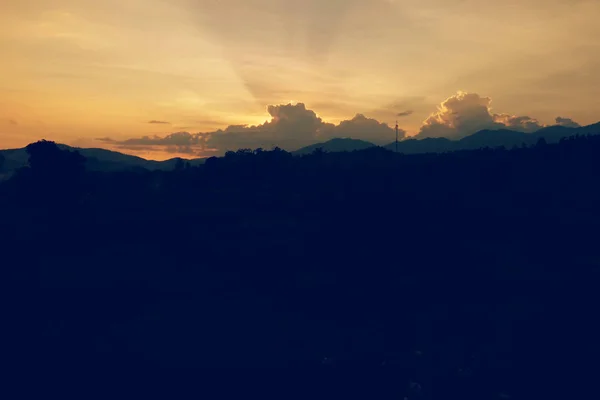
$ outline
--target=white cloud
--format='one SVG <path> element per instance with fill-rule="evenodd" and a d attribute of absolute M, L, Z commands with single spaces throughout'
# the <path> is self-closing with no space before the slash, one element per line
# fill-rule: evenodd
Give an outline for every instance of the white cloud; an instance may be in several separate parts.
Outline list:
<path fill-rule="evenodd" d="M 225 129 L 209 132 L 194 133 L 184 132 L 173 133 L 165 136 L 146 136 L 119 141 L 104 138 L 99 140 L 125 150 L 134 150 L 138 147 L 146 151 L 150 148 L 163 151 L 191 155 L 222 154 L 229 150 L 236 150 L 242 148 L 264 148 L 269 149 L 275 146 L 288 150 L 294 150 L 304 146 L 338 137 L 347 137 L 365 140 L 383 144 L 390 142 L 395 138 L 395 130 L 386 124 L 358 113 L 352 120 L 346 120 L 337 125 L 325 122 L 313 111 L 306 108 L 304 103 L 296 104 L 271 105 L 267 109 L 271 119 L 263 124 L 251 126 L 245 125 L 231 125 Z M 405 136 L 404 130 L 399 130 L 400 138 Z"/>
<path fill-rule="evenodd" d="M 494 114 L 494 121 L 502 125 L 501 128 L 507 127 L 506 128 L 524 132 L 533 132 L 542 128 L 545 125 L 540 124 L 538 120 L 527 116 L 515 116 L 507 114 Z"/>
<path fill-rule="evenodd" d="M 369 118 L 361 114 L 357 114 L 353 119 L 343 121 L 338 125 L 334 127 L 330 134 L 333 137 L 346 137 L 371 141 L 378 143 L 390 143 L 395 137 L 395 130 L 387 124 L 379 122 L 375 119 Z M 405 130 L 399 130 L 400 138 L 405 136 Z"/>
<path fill-rule="evenodd" d="M 459 91 L 458 93 L 446 99 L 438 106 L 438 110 L 427 118 L 420 129 L 418 137 L 437 137 L 460 138 L 470 135 L 484 129 L 511 129 L 526 132 L 532 132 L 543 127 L 536 119 L 526 116 L 516 116 L 508 114 L 496 114 L 492 112 L 491 104 L 492 100 L 488 97 L 482 97 L 478 94 Z"/>

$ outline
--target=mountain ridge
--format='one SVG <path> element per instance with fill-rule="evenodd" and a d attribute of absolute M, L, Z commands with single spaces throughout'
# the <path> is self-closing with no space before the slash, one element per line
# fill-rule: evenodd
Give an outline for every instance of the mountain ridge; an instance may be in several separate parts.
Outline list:
<path fill-rule="evenodd" d="M 593 135 L 600 134 L 600 122 L 585 126 L 574 128 L 557 125 L 542 128 L 532 133 L 527 133 L 520 131 L 507 129 L 495 130 L 481 130 L 475 133 L 456 140 L 445 138 L 433 138 L 413 139 L 409 138 L 402 141 L 398 142 L 398 152 L 408 154 L 437 153 L 450 151 L 469 150 L 474 150 L 487 147 L 504 147 L 508 148 L 517 147 L 524 145 L 528 146 L 536 144 L 541 138 L 545 139 L 547 143 L 557 143 L 562 139 L 577 135 Z M 395 151 L 395 142 L 382 146 L 387 149 Z"/>
<path fill-rule="evenodd" d="M 542 128 L 532 133 L 526 133 L 522 131 L 507 129 L 492 130 L 486 129 L 458 139 L 451 139 L 443 137 L 421 139 L 410 137 L 398 142 L 398 152 L 406 154 L 440 153 L 452 151 L 467 150 L 474 150 L 486 147 L 504 147 L 508 148 L 534 145 L 542 137 L 549 143 L 557 143 L 563 138 L 577 135 L 600 134 L 600 122 L 589 125 L 575 128 L 556 125 Z M 328 141 L 311 145 L 292 151 L 293 155 L 300 155 L 309 154 L 318 149 L 329 152 L 353 151 L 360 150 L 370 147 L 378 147 L 375 144 L 361 140 L 348 138 L 335 138 Z M 385 145 L 379 146 L 392 151 L 396 151 L 396 141 Z"/>
<path fill-rule="evenodd" d="M 544 127 L 532 133 L 506 129 L 496 130 L 482 130 L 468 136 L 456 140 L 445 138 L 407 138 L 398 142 L 398 152 L 408 154 L 440 153 L 464 150 L 474 150 L 486 147 L 519 147 L 523 145 L 530 146 L 535 144 L 543 137 L 547 143 L 557 143 L 562 139 L 577 135 L 595 135 L 600 134 L 600 122 L 585 126 L 577 127 L 566 127 L 559 125 Z M 180 160 L 194 166 L 203 164 L 206 159 L 200 158 L 188 160 L 176 157 L 168 160 L 161 161 L 149 160 L 139 157 L 101 148 L 82 148 L 70 146 L 63 144 L 56 144 L 62 149 L 77 151 L 86 158 L 86 168 L 91 171 L 117 171 L 141 169 L 151 170 L 173 170 Z M 300 156 L 310 154 L 318 149 L 328 152 L 356 151 L 374 147 L 381 147 L 392 151 L 396 151 L 396 142 L 381 146 L 360 139 L 344 138 L 334 138 L 325 142 L 317 143 L 292 151 L 293 155 Z M 0 166 L 0 174 L 6 175 L 19 168 L 27 166 L 28 162 L 28 156 L 26 148 L 0 150 L 0 154 L 3 158 L 3 162 Z"/>
<path fill-rule="evenodd" d="M 318 149 L 328 152 L 333 152 L 352 151 L 361 150 L 372 147 L 377 147 L 373 143 L 358 139 L 346 138 L 334 138 L 327 141 L 314 144 L 292 151 L 292 154 L 297 155 L 302 155 L 309 154 Z"/>
<path fill-rule="evenodd" d="M 86 169 L 93 171 L 98 171 L 107 172 L 140 169 L 165 171 L 174 169 L 179 160 L 195 165 L 201 164 L 206 160 L 202 158 L 188 160 L 177 157 L 162 161 L 148 160 L 141 157 L 126 154 L 102 148 L 82 148 L 70 146 L 63 144 L 56 144 L 61 150 L 77 151 L 86 158 Z M 28 155 L 25 147 L 23 148 L 0 150 L 0 154 L 5 159 L 0 169 L 0 173 L 7 173 L 28 165 Z"/>

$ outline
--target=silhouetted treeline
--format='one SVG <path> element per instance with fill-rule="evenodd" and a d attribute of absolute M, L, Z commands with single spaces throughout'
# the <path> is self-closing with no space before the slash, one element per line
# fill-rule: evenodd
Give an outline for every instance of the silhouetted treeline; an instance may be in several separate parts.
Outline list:
<path fill-rule="evenodd" d="M 402 155 L 378 147 L 349 153 L 315 153 L 297 158 L 282 150 L 241 150 L 193 167 L 179 162 L 173 171 L 85 172 L 80 154 L 58 149 L 51 141 L 29 145 L 30 165 L 0 186 L 4 284 L 12 305 L 11 341 L 16 361 L 52 370 L 58 366 L 84 366 L 88 368 L 132 368 L 308 367 L 331 371 L 367 369 L 337 389 L 350 393 L 362 383 L 372 398 L 473 399 L 543 396 L 563 389 L 576 390 L 569 382 L 586 380 L 598 353 L 596 314 L 600 258 L 597 247 L 600 218 L 600 136 L 564 138 L 558 145 L 540 141 L 534 147 L 485 149 L 442 154 Z"/>

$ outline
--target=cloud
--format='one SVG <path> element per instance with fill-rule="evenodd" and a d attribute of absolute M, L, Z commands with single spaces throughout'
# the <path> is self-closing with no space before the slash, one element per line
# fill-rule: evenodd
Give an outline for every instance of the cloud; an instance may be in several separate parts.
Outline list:
<path fill-rule="evenodd" d="M 137 153 L 144 152 L 150 153 L 158 150 L 160 150 L 153 146 L 138 146 L 134 145 L 130 146 L 126 145 L 120 145 L 116 147 L 118 150 L 133 151 Z"/>
<path fill-rule="evenodd" d="M 202 151 L 199 151 L 190 146 L 167 146 L 165 149 L 166 152 L 176 154 L 198 155 L 202 155 Z"/>
<path fill-rule="evenodd" d="M 508 114 L 494 114 L 494 121 L 502 125 L 501 127 L 520 131 L 529 133 L 540 129 L 544 127 L 544 125 L 540 124 L 538 120 L 527 116 L 512 116 Z"/>
<path fill-rule="evenodd" d="M 170 125 L 171 123 L 167 121 L 153 120 L 147 122 L 150 124 L 166 124 Z"/>
<path fill-rule="evenodd" d="M 131 150 L 136 147 L 144 147 L 153 146 L 160 150 L 172 153 L 188 154 L 192 155 L 197 154 L 201 154 L 205 148 L 206 134 L 202 133 L 176 132 L 163 137 L 157 136 L 144 136 L 140 138 L 136 138 L 113 142 L 116 143 L 118 148 Z"/>
<path fill-rule="evenodd" d="M 270 148 L 276 145 L 285 149 L 292 150 L 320 141 L 328 140 L 337 137 L 346 137 L 384 143 L 391 141 L 395 136 L 395 131 L 386 124 L 359 114 L 350 120 L 343 121 L 338 125 L 325 122 L 302 103 L 294 105 L 290 104 L 274 106 L 269 106 L 267 110 L 272 117 L 271 121 L 258 126 L 233 126 L 208 134 L 207 147 L 221 150 L 229 150 L 244 147 L 259 147 Z M 405 133 L 402 129 L 400 137 L 404 137 Z"/>
<path fill-rule="evenodd" d="M 482 97 L 474 93 L 459 92 L 445 100 L 438 106 L 438 110 L 427 118 L 424 122 L 419 134 L 420 137 L 449 137 L 454 138 L 468 135 L 483 129 L 495 127 L 494 118 L 490 111 L 491 98 L 486 97 Z"/>
<path fill-rule="evenodd" d="M 200 143 L 199 136 L 200 134 L 191 134 L 188 132 L 176 132 L 168 135 L 164 137 L 154 136 L 144 136 L 140 138 L 128 139 L 119 143 L 127 145 L 163 145 L 184 146 L 195 145 Z"/>
<path fill-rule="evenodd" d="M 16 125 L 14 126 L 18 125 L 18 122 L 17 121 L 13 119 L 9 119 L 8 122 L 11 125 Z"/>
<path fill-rule="evenodd" d="M 333 128 L 330 132 L 330 137 L 348 137 L 356 139 L 361 139 L 384 143 L 391 142 L 395 137 L 395 130 L 386 124 L 365 116 L 361 114 L 357 114 L 353 119 L 343 121 L 338 125 L 333 127 Z M 399 137 L 403 138 L 406 133 L 404 130 L 399 130 Z"/>
<path fill-rule="evenodd" d="M 343 121 L 337 125 L 325 122 L 313 111 L 306 108 L 304 103 L 293 104 L 271 105 L 266 109 L 272 119 L 260 125 L 231 125 L 226 128 L 210 132 L 191 133 L 187 132 L 178 132 L 163 136 L 146 136 L 118 141 L 107 138 L 98 138 L 97 140 L 110 144 L 118 149 L 131 150 L 152 147 L 157 151 L 161 151 L 189 155 L 222 154 L 229 150 L 236 150 L 242 148 L 270 148 L 277 146 L 287 150 L 294 150 L 307 145 L 337 137 L 348 137 L 381 143 L 391 142 L 395 137 L 395 130 L 386 124 L 357 113 L 353 119 Z M 405 137 L 405 130 L 399 130 L 400 136 Z"/>
<path fill-rule="evenodd" d="M 398 117 L 402 117 L 409 116 L 413 114 L 413 112 L 412 110 L 408 110 L 406 111 L 400 112 L 395 115 Z"/>
<path fill-rule="evenodd" d="M 559 116 L 555 119 L 556 125 L 572 128 L 577 128 L 582 126 L 578 123 L 569 118 L 564 118 Z"/>
<path fill-rule="evenodd" d="M 94 140 L 107 143 L 113 143 L 116 141 L 108 137 L 104 137 L 102 138 L 95 138 Z"/>
<path fill-rule="evenodd" d="M 218 130 L 208 134 L 207 147 L 222 151 L 233 150 L 246 147 L 251 148 L 261 147 L 268 148 L 277 146 L 288 149 L 293 149 L 313 143 L 321 131 L 330 129 L 330 125 L 323 122 L 314 111 L 307 109 L 303 102 L 294 105 L 290 104 L 268 106 L 267 111 L 271 115 L 271 120 L 257 126 L 238 125 L 230 126 L 224 130 Z"/>
<path fill-rule="evenodd" d="M 526 116 L 516 116 L 508 114 L 492 114 L 491 104 L 492 100 L 488 97 L 482 97 L 478 94 L 459 91 L 458 93 L 445 100 L 438 106 L 438 110 L 427 118 L 420 129 L 418 137 L 436 137 L 459 138 L 470 135 L 484 129 L 511 129 L 526 132 L 532 132 L 544 127 L 536 119 Z"/>

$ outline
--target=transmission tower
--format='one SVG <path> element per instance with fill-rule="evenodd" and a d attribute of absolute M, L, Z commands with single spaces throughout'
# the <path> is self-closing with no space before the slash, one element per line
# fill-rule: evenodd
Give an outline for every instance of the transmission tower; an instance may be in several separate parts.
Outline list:
<path fill-rule="evenodd" d="M 398 137 L 399 131 L 398 122 L 396 119 L 395 131 L 396 135 L 395 144 L 395 151 L 397 154 L 398 150 Z"/>

